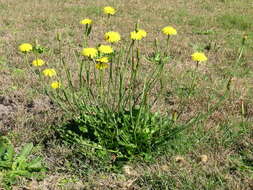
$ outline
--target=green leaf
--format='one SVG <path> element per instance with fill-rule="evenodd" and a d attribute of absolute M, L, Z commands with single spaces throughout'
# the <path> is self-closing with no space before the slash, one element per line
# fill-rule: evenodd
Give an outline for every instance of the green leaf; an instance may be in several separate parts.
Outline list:
<path fill-rule="evenodd" d="M 0 168 L 7 168 L 5 169 L 11 168 L 12 164 L 12 162 L 10 161 L 0 161 Z"/>
<path fill-rule="evenodd" d="M 92 28 L 92 26 L 91 24 L 88 28 L 87 32 L 87 36 L 89 36 L 91 32 Z"/>
<path fill-rule="evenodd" d="M 25 145 L 17 157 L 17 159 L 23 160 L 27 158 L 30 154 L 33 148 L 33 143 L 29 143 Z"/>
<path fill-rule="evenodd" d="M 79 128 L 81 132 L 86 133 L 88 132 L 88 130 L 86 126 L 80 126 Z"/>
<path fill-rule="evenodd" d="M 5 146 L 1 144 L 0 145 L 0 158 L 1 160 L 3 156 L 4 157 L 6 150 L 7 149 L 6 146 Z"/>
<path fill-rule="evenodd" d="M 1 153 L 0 162 L 0 168 L 1 186 L 3 183 L 3 187 L 9 187 L 16 183 L 17 179 L 17 177 L 21 177 L 30 178 L 34 177 L 37 179 L 41 179 L 45 176 L 40 173 L 36 172 L 36 170 L 41 172 L 44 168 L 42 165 L 41 161 L 42 159 L 38 157 L 33 160 L 30 162 L 28 162 L 28 157 L 30 154 L 33 148 L 33 144 L 31 143 L 25 145 L 17 156 L 15 158 L 14 155 L 15 153 L 14 148 L 10 141 L 6 138 L 0 138 L 0 149 Z"/>
<path fill-rule="evenodd" d="M 11 171 L 10 170 L 9 175 L 14 177 L 21 176 L 25 177 L 30 178 L 32 177 L 32 173 L 27 170 L 13 170 L 15 171 Z"/>
<path fill-rule="evenodd" d="M 38 157 L 36 158 L 29 163 L 28 168 L 30 170 L 41 170 L 43 168 L 42 163 L 42 158 Z"/>
<path fill-rule="evenodd" d="M 11 162 L 13 160 L 14 154 L 14 148 L 12 144 L 11 144 L 7 138 L 1 138 L 0 145 L 0 161 L 7 161 Z"/>
<path fill-rule="evenodd" d="M 12 144 L 9 144 L 7 147 L 6 153 L 4 158 L 6 158 L 4 159 L 11 162 L 13 160 L 14 156 L 14 152 L 15 154 L 14 149 L 14 148 Z"/>

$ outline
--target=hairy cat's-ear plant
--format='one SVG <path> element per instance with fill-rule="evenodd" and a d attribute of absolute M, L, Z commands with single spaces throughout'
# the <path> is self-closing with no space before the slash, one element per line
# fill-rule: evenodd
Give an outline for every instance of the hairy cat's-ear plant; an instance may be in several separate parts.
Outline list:
<path fill-rule="evenodd" d="M 74 117 L 79 120 L 84 123 L 80 129 L 83 135 L 92 134 L 98 143 L 109 151 L 113 151 L 120 155 L 130 155 L 142 150 L 139 149 L 140 137 L 144 144 L 148 139 L 152 139 L 152 135 L 157 134 L 160 129 L 156 126 L 151 129 L 153 125 L 158 125 L 156 122 L 163 122 L 163 119 L 160 121 L 158 115 L 153 115 L 150 110 L 151 106 L 149 97 L 151 92 L 160 80 L 160 89 L 164 88 L 161 80 L 164 69 L 164 62 L 160 61 L 150 73 L 142 76 L 140 69 L 143 68 L 139 43 L 148 34 L 143 29 L 139 29 L 136 24 L 135 30 L 130 34 L 131 42 L 128 50 L 123 46 L 115 51 L 113 47 L 108 45 L 99 45 L 98 48 L 84 48 L 81 53 L 83 56 L 80 61 L 78 55 L 76 59 L 80 66 L 79 75 L 79 90 L 68 86 L 60 89 L 57 97 L 61 106 L 66 110 L 70 107 L 69 112 L 76 111 L 82 115 Z M 119 33 L 111 31 L 105 34 L 105 40 L 113 45 L 121 39 Z M 152 144 L 151 142 L 144 146 L 148 146 L 147 150 L 151 149 Z M 110 138 L 115 140 L 113 144 L 109 143 Z M 140 76 L 145 79 L 139 84 Z M 104 84 L 108 84 L 107 92 Z M 122 146 L 124 150 L 116 150 Z M 164 124 L 164 127 L 170 127 Z M 160 94 L 161 90 L 157 92 Z"/>
<path fill-rule="evenodd" d="M 112 54 L 114 52 L 113 48 L 109 45 L 99 45 L 98 49 L 101 54 L 107 54 L 105 55 Z"/>
<path fill-rule="evenodd" d="M 32 51 L 33 47 L 30 43 L 24 43 L 20 45 L 19 44 L 18 50 L 19 48 L 19 51 L 23 53 L 25 57 L 25 62 L 29 67 L 28 55 L 27 54 Z"/>
<path fill-rule="evenodd" d="M 162 29 L 163 35 L 164 33 L 167 37 L 166 41 L 166 45 L 165 49 L 166 48 L 164 52 L 164 54 L 165 56 L 167 52 L 168 54 L 169 45 L 169 41 L 171 36 L 177 35 L 177 30 L 171 26 L 167 26 Z"/>
<path fill-rule="evenodd" d="M 191 55 L 193 61 L 196 61 L 196 68 L 198 68 L 200 62 L 203 62 L 208 60 L 204 53 L 200 52 L 196 52 Z"/>
<path fill-rule="evenodd" d="M 103 12 L 106 16 L 107 14 L 107 19 L 109 22 L 110 17 L 114 15 L 115 15 L 116 11 L 116 9 L 110 6 L 107 6 L 103 8 Z"/>
<path fill-rule="evenodd" d="M 51 86 L 53 89 L 57 89 L 61 87 L 61 83 L 57 81 L 53 81 L 51 84 Z"/>
<path fill-rule="evenodd" d="M 114 14 L 115 15 L 117 11 L 116 10 L 116 9 L 110 6 L 107 6 L 103 8 L 103 12 L 107 17 L 106 18 L 106 22 L 110 29 L 112 29 L 111 18 Z"/>
<path fill-rule="evenodd" d="M 171 36 L 173 36 L 177 35 L 177 30 L 171 26 L 166 26 L 160 31 L 166 36 L 167 36 L 165 45 L 162 49 L 159 45 L 157 38 L 154 39 L 154 51 L 150 54 L 148 55 L 147 60 L 148 60 L 154 63 L 159 64 L 161 62 L 168 62 L 170 59 L 171 58 L 169 54 L 169 42 L 171 38 Z M 162 42 L 161 44 L 163 44 Z"/>
<path fill-rule="evenodd" d="M 154 113 L 152 109 L 165 90 L 166 83 L 164 80 L 165 64 L 168 59 L 164 59 L 165 55 L 168 50 L 169 37 L 178 33 L 172 26 L 165 27 L 162 31 L 167 36 L 166 49 L 156 62 L 157 64 L 148 65 L 143 60 L 143 55 L 142 48 L 147 32 L 139 27 L 139 23 L 135 25 L 134 31 L 130 32 L 130 38 L 121 41 L 121 34 L 112 30 L 104 34 L 104 43 L 92 46 L 88 46 L 88 38 L 92 29 L 92 21 L 89 19 L 83 19 L 80 24 L 85 25 L 85 37 L 82 50 L 73 50 L 73 56 L 70 48 L 68 56 L 64 55 L 63 46 L 65 45 L 61 35 L 57 34 L 57 39 L 59 47 L 59 68 L 54 68 L 49 66 L 42 71 L 44 81 L 48 87 L 46 92 L 52 99 L 56 103 L 65 111 L 67 119 L 71 118 L 68 124 L 56 128 L 65 141 L 79 143 L 89 147 L 93 147 L 96 150 L 110 152 L 115 154 L 119 157 L 128 159 L 136 155 L 147 155 L 166 140 L 177 133 L 173 131 L 176 126 L 177 116 L 173 115 L 172 119 L 165 117 L 158 111 Z M 105 12 L 109 19 L 116 11 L 108 7 Z M 155 42 L 156 53 L 159 53 L 157 40 Z M 33 63 L 37 65 L 43 63 L 37 60 Z M 65 59 L 74 56 L 74 59 Z M 25 55 L 30 50 L 25 50 Z"/>
<path fill-rule="evenodd" d="M 147 36 L 147 32 L 144 30 L 139 28 L 139 24 L 137 23 L 134 31 L 130 33 L 130 37 L 132 41 L 131 45 L 130 46 L 130 50 L 131 56 L 130 60 L 131 68 L 131 74 L 130 81 L 131 87 L 130 85 L 131 90 L 132 98 L 130 98 L 130 108 L 129 108 L 130 110 L 135 107 L 136 103 L 136 101 L 134 97 L 136 97 L 136 89 L 137 83 L 136 85 L 138 72 L 140 65 L 140 54 L 139 41 L 146 37 Z M 127 59 L 128 61 L 128 58 Z"/>
<path fill-rule="evenodd" d="M 121 40 L 121 36 L 118 32 L 112 31 L 108 31 L 110 32 L 106 32 L 104 36 L 105 40 L 108 42 L 114 44 L 112 43 L 116 43 L 120 41 Z"/>
<path fill-rule="evenodd" d="M 45 61 L 41 59 L 36 59 L 32 61 L 32 65 L 35 67 L 40 67 L 44 65 L 45 63 Z"/>
<path fill-rule="evenodd" d="M 87 18 L 82 20 L 81 19 L 80 24 L 81 24 L 85 26 L 84 36 L 83 45 L 85 47 L 89 46 L 88 45 L 88 39 L 90 34 L 92 30 L 92 26 L 93 22 L 91 19 Z"/>
<path fill-rule="evenodd" d="M 33 48 L 34 47 L 30 44 L 28 43 L 24 43 L 19 46 L 19 50 L 23 53 L 26 53 L 24 54 L 31 52 Z"/>
<path fill-rule="evenodd" d="M 37 67 L 43 66 L 45 64 L 44 60 L 38 58 L 37 53 L 38 55 L 38 50 L 29 43 L 24 43 L 20 45 L 19 46 L 18 48 L 21 53 L 22 53 L 24 57 L 23 58 L 24 63 L 29 67 L 30 71 L 36 75 L 34 76 L 37 76 L 35 71 L 32 67 L 32 66 Z M 34 60 L 30 63 L 29 60 L 29 56 L 28 58 L 29 53 L 31 53 L 34 52 L 35 54 L 36 59 Z M 34 46 L 38 45 L 36 40 L 36 45 Z M 40 75 L 39 76 L 40 78 Z"/>

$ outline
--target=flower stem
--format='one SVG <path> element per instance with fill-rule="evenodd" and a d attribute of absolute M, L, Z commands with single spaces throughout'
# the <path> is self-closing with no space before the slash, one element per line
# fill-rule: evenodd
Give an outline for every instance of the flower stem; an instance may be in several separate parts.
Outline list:
<path fill-rule="evenodd" d="M 166 49 L 164 53 L 164 56 L 166 56 L 166 51 L 168 54 L 169 50 L 169 45 L 170 35 L 168 35 L 166 42 Z"/>

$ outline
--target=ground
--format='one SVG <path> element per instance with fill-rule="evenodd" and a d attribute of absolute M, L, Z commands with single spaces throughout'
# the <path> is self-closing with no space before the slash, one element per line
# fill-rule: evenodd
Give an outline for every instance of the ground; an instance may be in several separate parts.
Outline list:
<path fill-rule="evenodd" d="M 37 1 L 29 0 L 23 1 L 0 0 L 0 130 L 0 134 L 9 137 L 17 150 L 26 143 L 33 142 L 36 146 L 35 154 L 43 157 L 48 170 L 44 179 L 39 181 L 22 179 L 13 187 L 17 189 L 174 189 L 219 189 L 248 190 L 253 189 L 253 79 L 253 4 L 251 0 L 128 0 L 110 0 L 106 1 L 96 0 L 45 0 Z M 23 62 L 22 56 L 18 51 L 18 45 L 25 42 L 33 43 L 37 42 L 53 51 L 44 55 L 43 59 L 51 61 L 47 64 L 56 65 L 57 60 L 53 56 L 57 49 L 56 34 L 61 32 L 65 47 L 64 52 L 81 51 L 83 28 L 78 22 L 84 18 L 88 17 L 94 20 L 94 26 L 90 44 L 94 45 L 103 41 L 103 34 L 109 29 L 102 12 L 102 8 L 108 5 L 115 7 L 119 11 L 110 20 L 113 29 L 122 34 L 123 42 L 134 28 L 135 23 L 139 23 L 141 27 L 147 31 L 148 35 L 144 42 L 146 46 L 141 49 L 147 54 L 151 53 L 154 37 L 162 44 L 164 38 L 160 31 L 165 25 L 171 25 L 177 29 L 178 35 L 171 39 L 169 49 L 172 59 L 166 66 L 166 75 L 168 83 L 163 101 L 154 108 L 165 112 L 178 113 L 180 122 L 186 121 L 198 114 L 214 107 L 214 111 L 200 122 L 183 132 L 181 138 L 171 146 L 166 153 L 158 153 L 156 160 L 151 163 L 140 160 L 135 160 L 126 164 L 120 171 L 113 171 L 106 166 L 98 166 L 96 158 L 72 156 L 74 150 L 61 143 L 55 136 L 51 128 L 61 123 L 62 112 L 46 95 L 42 94 L 35 79 L 29 73 L 27 66 Z M 187 88 L 189 81 L 188 68 L 196 68 L 190 56 L 194 51 L 199 49 L 204 50 L 209 60 L 198 67 L 198 82 L 194 89 Z M 247 36 L 242 57 L 238 62 L 242 39 Z M 220 101 L 225 94 L 225 100 Z M 70 56 L 69 62 L 73 61 Z"/>

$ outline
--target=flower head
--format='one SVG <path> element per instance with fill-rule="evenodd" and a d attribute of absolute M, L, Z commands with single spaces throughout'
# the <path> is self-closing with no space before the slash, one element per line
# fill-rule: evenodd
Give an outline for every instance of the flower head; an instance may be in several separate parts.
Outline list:
<path fill-rule="evenodd" d="M 46 76 L 51 77 L 56 76 L 56 71 L 53 69 L 44 69 L 42 73 L 45 75 L 43 76 Z"/>
<path fill-rule="evenodd" d="M 44 60 L 40 59 L 35 59 L 34 61 L 33 59 L 32 65 L 36 67 L 39 67 L 45 64 Z"/>
<path fill-rule="evenodd" d="M 81 52 L 83 56 L 90 57 L 88 58 L 93 58 L 97 57 L 98 53 L 98 50 L 95 48 L 83 48 L 82 52 Z"/>
<path fill-rule="evenodd" d="M 196 52 L 191 55 L 193 61 L 202 62 L 203 61 L 207 61 L 207 58 L 204 53 L 198 52 Z"/>
<path fill-rule="evenodd" d="M 94 66 L 96 66 L 96 68 L 100 70 L 106 69 L 110 66 L 106 63 L 98 63 Z"/>
<path fill-rule="evenodd" d="M 166 35 L 170 36 L 171 35 L 177 35 L 177 30 L 174 28 L 170 26 L 166 26 L 168 27 L 164 27 L 162 30 L 162 32 Z"/>
<path fill-rule="evenodd" d="M 111 31 L 106 33 L 105 34 L 105 39 L 107 42 L 114 43 L 120 41 L 121 37 L 119 33 L 117 32 Z"/>
<path fill-rule="evenodd" d="M 51 84 L 51 88 L 56 89 L 61 87 L 61 83 L 57 81 L 53 81 Z"/>
<path fill-rule="evenodd" d="M 103 12 L 104 10 L 104 14 L 110 15 L 114 15 L 116 12 L 116 11 L 113 7 L 107 6 L 105 8 L 104 6 Z"/>
<path fill-rule="evenodd" d="M 113 48 L 111 46 L 107 45 L 100 45 L 98 48 L 99 51 L 104 54 L 108 54 L 113 53 Z"/>
<path fill-rule="evenodd" d="M 93 21 L 90 19 L 87 18 L 82 20 L 81 19 L 80 24 L 85 25 L 91 25 Z"/>
<path fill-rule="evenodd" d="M 27 43 L 24 43 L 19 46 L 19 50 L 24 53 L 30 52 L 33 48 L 31 44 Z"/>
<path fill-rule="evenodd" d="M 96 59 L 97 62 L 104 63 L 108 63 L 109 61 L 108 57 L 102 57 L 98 59 Z"/>
<path fill-rule="evenodd" d="M 145 38 L 147 34 L 145 30 L 139 29 L 136 30 L 130 33 L 130 36 L 132 40 L 140 40 L 144 38 L 144 36 Z"/>
<path fill-rule="evenodd" d="M 147 32 L 146 31 L 142 29 L 138 29 L 138 34 L 139 32 L 141 36 L 142 34 L 142 37 L 146 37 L 147 36 Z"/>

